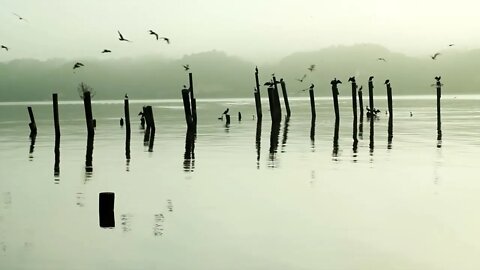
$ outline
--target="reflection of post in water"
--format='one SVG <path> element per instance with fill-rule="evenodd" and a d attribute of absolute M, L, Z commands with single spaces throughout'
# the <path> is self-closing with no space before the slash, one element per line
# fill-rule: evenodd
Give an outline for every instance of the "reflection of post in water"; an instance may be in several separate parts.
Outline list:
<path fill-rule="evenodd" d="M 36 138 L 36 134 L 31 134 L 30 137 L 29 155 L 29 160 L 32 161 L 34 157 L 33 155 L 35 146 Z"/>
<path fill-rule="evenodd" d="M 282 153 L 285 152 L 284 148 L 285 148 L 287 143 L 288 133 L 290 117 L 288 115 L 285 119 L 285 121 L 283 133 L 282 142 L 281 151 Z"/>
<path fill-rule="evenodd" d="M 129 161 L 131 157 L 130 154 L 130 146 L 131 134 L 130 121 L 129 106 L 129 102 L 128 95 L 125 95 L 124 102 L 124 113 L 126 129 L 125 151 L 125 155 L 128 162 Z"/>
<path fill-rule="evenodd" d="M 257 170 L 259 167 L 260 161 L 261 143 L 262 124 L 262 120 L 257 118 L 256 133 L 256 137 L 255 142 L 257 158 Z"/>
<path fill-rule="evenodd" d="M 336 119 L 335 122 L 334 134 L 333 141 L 333 146 L 332 157 L 336 157 L 338 156 L 338 152 L 339 144 L 338 146 L 339 130 L 339 119 Z"/>
<path fill-rule="evenodd" d="M 280 122 L 277 122 L 273 121 L 271 127 L 270 140 L 269 159 L 272 163 L 269 167 L 276 167 L 276 155 L 278 147 L 279 140 L 280 126 Z"/>
<path fill-rule="evenodd" d="M 435 77 L 436 83 L 436 91 L 437 97 L 436 101 L 437 107 L 437 140 L 441 143 L 437 144 L 437 147 L 441 147 L 442 134 L 441 121 L 441 90 L 442 84 L 440 80 L 441 80 L 441 76 L 437 76 Z"/>
<path fill-rule="evenodd" d="M 54 123 L 55 135 L 55 143 L 54 152 L 55 156 L 54 171 L 54 177 L 59 177 L 60 171 L 59 165 L 60 163 L 60 135 L 61 137 L 59 120 L 58 101 L 58 95 L 59 94 L 56 93 L 52 94 L 53 106 Z"/>
<path fill-rule="evenodd" d="M 363 139 L 363 117 L 364 113 L 363 108 L 363 91 L 362 93 L 363 86 L 360 86 L 359 90 L 358 91 L 359 106 L 360 110 L 360 116 L 359 131 L 358 135 L 360 139 Z"/>
<path fill-rule="evenodd" d="M 80 86 L 82 88 L 85 114 L 87 130 L 87 143 L 86 156 L 85 169 L 87 173 L 93 172 L 92 159 L 93 152 L 94 134 L 93 117 L 92 113 L 91 100 L 91 93 L 88 89 L 88 86 L 82 83 Z"/>
<path fill-rule="evenodd" d="M 310 136 L 311 142 L 311 148 L 313 152 L 315 149 L 315 119 L 313 118 L 312 117 L 311 122 Z"/>
<path fill-rule="evenodd" d="M 101 228 L 114 228 L 115 226 L 114 204 L 115 198 L 115 193 L 111 192 L 103 192 L 99 194 L 99 223 Z"/>
<path fill-rule="evenodd" d="M 355 79 L 355 77 L 350 77 L 349 80 L 351 82 L 352 88 L 352 100 L 353 120 L 353 133 L 352 131 L 353 137 L 353 147 L 354 151 L 356 151 L 358 143 L 357 132 L 357 85 Z"/>
<path fill-rule="evenodd" d="M 195 147 L 195 132 L 193 128 L 194 127 L 190 128 L 187 128 L 187 130 L 185 138 L 185 146 L 184 161 L 183 165 L 185 173 L 186 172 L 193 172 L 195 167 L 195 155 L 194 151 Z"/>

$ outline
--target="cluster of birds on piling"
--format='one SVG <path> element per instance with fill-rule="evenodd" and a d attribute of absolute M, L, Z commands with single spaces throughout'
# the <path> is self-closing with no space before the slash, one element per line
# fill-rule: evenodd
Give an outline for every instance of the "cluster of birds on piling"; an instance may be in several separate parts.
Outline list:
<path fill-rule="evenodd" d="M 170 38 L 165 36 L 161 36 L 156 32 L 152 30 L 148 30 L 147 34 L 154 36 L 156 41 L 161 40 L 163 40 L 166 44 L 170 44 L 171 43 Z M 130 40 L 124 37 L 124 36 L 121 32 L 117 30 L 118 36 L 118 40 L 124 42 L 134 42 Z M 85 66 L 82 62 L 75 62 L 73 66 L 73 69 L 75 73 L 75 70 Z M 28 20 L 16 13 L 11 13 L 21 21 L 26 22 L 28 22 Z M 4 50 L 8 52 L 10 48 L 6 45 L 0 44 L 0 50 Z M 103 49 L 100 53 L 104 54 L 108 53 L 112 53 L 112 50 L 108 49 Z M 187 63 L 187 65 L 183 65 L 184 70 L 187 71 L 191 68 L 190 67 Z"/>

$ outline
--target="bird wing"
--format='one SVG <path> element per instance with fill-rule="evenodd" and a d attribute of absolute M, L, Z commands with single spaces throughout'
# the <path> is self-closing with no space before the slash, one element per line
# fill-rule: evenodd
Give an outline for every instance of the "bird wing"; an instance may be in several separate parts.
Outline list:
<path fill-rule="evenodd" d="M 122 33 L 121 35 L 120 31 L 117 31 L 120 37 L 120 39 L 124 39 Z"/>

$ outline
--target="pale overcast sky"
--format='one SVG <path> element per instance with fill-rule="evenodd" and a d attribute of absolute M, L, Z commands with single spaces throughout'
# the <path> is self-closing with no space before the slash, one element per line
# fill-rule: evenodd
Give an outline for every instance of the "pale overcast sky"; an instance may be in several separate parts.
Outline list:
<path fill-rule="evenodd" d="M 470 0 L 443 1 L 421 0 L 340 0 L 332 1 L 310 0 L 246 0 L 240 1 L 220 0 L 0 0 L 0 44 L 10 47 L 10 52 L 0 51 L 0 62 L 18 58 L 45 58 L 119 57 L 158 54 L 176 58 L 188 54 L 215 49 L 250 60 L 258 59 L 263 61 L 282 57 L 294 52 L 315 50 L 334 45 L 350 45 L 360 43 L 376 43 L 395 51 L 411 55 L 429 54 L 443 48 L 450 43 L 455 43 L 459 49 L 480 48 L 480 19 L 479 15 L 480 1 Z M 171 44 L 167 45 L 147 34 L 150 29 L 171 38 Z M 134 42 L 129 44 L 118 41 L 117 29 Z M 25 17 L 29 22 L 23 22 L 14 17 L 13 12 Z M 102 49 L 109 49 L 114 52 L 110 55 L 100 55 Z"/>

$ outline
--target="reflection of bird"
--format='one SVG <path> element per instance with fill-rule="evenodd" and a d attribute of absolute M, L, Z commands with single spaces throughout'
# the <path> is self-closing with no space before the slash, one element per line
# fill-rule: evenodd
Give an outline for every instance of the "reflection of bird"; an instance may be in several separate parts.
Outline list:
<path fill-rule="evenodd" d="M 311 72 L 313 72 L 315 69 L 316 65 L 315 64 L 311 64 L 307 69 Z"/>
<path fill-rule="evenodd" d="M 370 76 L 369 78 L 369 82 L 371 82 L 373 80 L 374 76 Z"/>
<path fill-rule="evenodd" d="M 0 47 L 1 49 L 5 49 L 7 51 L 10 49 L 4 45 L 1 45 Z"/>
<path fill-rule="evenodd" d="M 430 57 L 432 58 L 430 59 L 436 60 L 436 58 L 440 55 L 442 54 L 438 52 L 436 53 Z"/>
<path fill-rule="evenodd" d="M 386 62 L 386 59 L 381 57 L 376 59 L 379 61 L 382 61 Z"/>
<path fill-rule="evenodd" d="M 190 68 L 189 64 L 185 64 L 187 65 L 182 65 L 185 71 L 188 71 Z"/>
<path fill-rule="evenodd" d="M 100 53 L 111 53 L 111 50 L 105 49 Z"/>
<path fill-rule="evenodd" d="M 391 84 L 390 83 L 389 79 L 387 79 L 384 84 L 387 85 Z"/>
<path fill-rule="evenodd" d="M 300 82 L 303 82 L 307 75 L 305 74 L 299 79 L 297 78 L 296 80 Z"/>
<path fill-rule="evenodd" d="M 11 13 L 14 15 L 20 20 L 27 22 L 28 22 L 26 19 L 16 13 Z"/>
<path fill-rule="evenodd" d="M 156 38 L 157 41 L 159 38 L 157 33 L 152 30 L 149 30 L 149 34 L 152 35 L 154 35 Z"/>
<path fill-rule="evenodd" d="M 84 66 L 84 64 L 79 62 L 76 62 L 73 67 L 74 71 L 76 69 Z"/>
<path fill-rule="evenodd" d="M 121 41 L 132 42 L 129 40 L 124 38 L 122 34 L 121 35 L 120 31 L 117 31 L 119 35 L 119 40 Z"/>
<path fill-rule="evenodd" d="M 166 37 L 160 37 L 160 39 L 162 39 L 168 44 L 170 44 L 170 39 Z"/>

